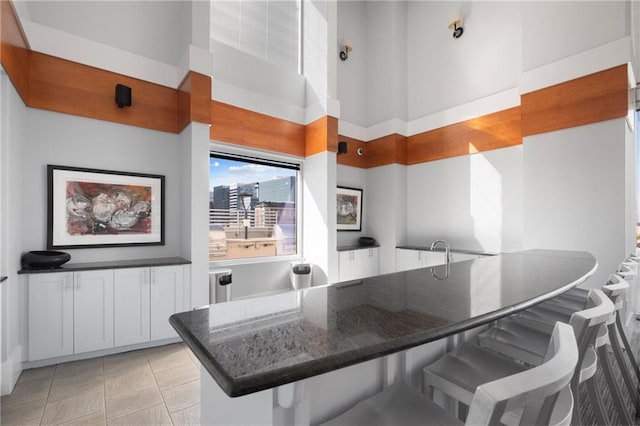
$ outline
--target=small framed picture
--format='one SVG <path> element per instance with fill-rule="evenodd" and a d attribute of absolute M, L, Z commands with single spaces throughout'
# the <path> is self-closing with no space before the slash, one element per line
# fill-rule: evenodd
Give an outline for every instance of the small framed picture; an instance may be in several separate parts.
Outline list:
<path fill-rule="evenodd" d="M 47 165 L 48 189 L 47 249 L 147 245 L 164 245 L 164 176 L 136 173 Z"/>
<path fill-rule="evenodd" d="M 363 197 L 363 190 L 361 189 L 352 188 L 337 186 L 337 231 L 361 231 L 362 225 L 362 213 L 363 209 L 362 205 Z"/>

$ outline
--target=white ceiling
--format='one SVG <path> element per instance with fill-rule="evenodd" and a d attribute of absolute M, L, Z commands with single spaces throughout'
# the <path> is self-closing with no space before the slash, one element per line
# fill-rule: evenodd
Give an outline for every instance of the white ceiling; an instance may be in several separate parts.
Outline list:
<path fill-rule="evenodd" d="M 28 1 L 26 2 L 31 21 L 69 33 L 172 65 L 176 65 L 184 53 L 191 39 L 191 7 L 189 1 L 99 1 L 87 0 L 65 1 Z"/>

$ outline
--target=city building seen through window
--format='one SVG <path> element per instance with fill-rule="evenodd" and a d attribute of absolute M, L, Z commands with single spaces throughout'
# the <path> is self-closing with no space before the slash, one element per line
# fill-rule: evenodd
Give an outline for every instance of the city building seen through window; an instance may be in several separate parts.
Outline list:
<path fill-rule="evenodd" d="M 297 253 L 296 203 L 299 166 L 295 164 L 284 163 L 226 154 L 212 153 L 210 157 L 209 198 L 209 261 L 292 255 Z"/>

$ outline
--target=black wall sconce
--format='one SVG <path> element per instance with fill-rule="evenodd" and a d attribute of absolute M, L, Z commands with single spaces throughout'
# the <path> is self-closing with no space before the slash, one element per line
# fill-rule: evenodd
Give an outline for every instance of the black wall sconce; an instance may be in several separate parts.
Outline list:
<path fill-rule="evenodd" d="M 453 39 L 457 39 L 461 37 L 464 31 L 462 24 L 463 20 L 460 18 L 451 23 L 448 27 L 451 30 L 453 30 Z"/>
<path fill-rule="evenodd" d="M 337 155 L 344 154 L 348 153 L 347 152 L 347 142 L 343 141 L 339 141 L 341 142 L 338 142 L 338 148 Z"/>
<path fill-rule="evenodd" d="M 349 58 L 348 57 L 349 52 L 352 51 L 352 45 L 350 39 L 346 38 L 343 38 L 341 42 L 340 48 L 341 48 L 339 55 L 340 59 L 344 61 Z"/>
<path fill-rule="evenodd" d="M 118 83 L 115 87 L 115 101 L 119 108 L 128 107 L 132 105 L 132 92 L 130 87 Z"/>

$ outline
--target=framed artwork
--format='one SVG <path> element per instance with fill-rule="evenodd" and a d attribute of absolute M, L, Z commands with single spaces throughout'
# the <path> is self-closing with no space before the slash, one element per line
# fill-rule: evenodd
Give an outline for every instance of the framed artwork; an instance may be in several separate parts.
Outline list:
<path fill-rule="evenodd" d="M 85 248 L 142 245 L 164 245 L 164 176 L 136 173 L 47 165 L 48 187 L 47 243 L 47 249 L 70 248 Z"/>
<path fill-rule="evenodd" d="M 338 186 L 337 189 L 337 231 L 361 231 L 362 221 L 362 203 L 363 193 L 362 189 L 351 188 Z"/>

